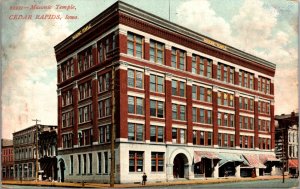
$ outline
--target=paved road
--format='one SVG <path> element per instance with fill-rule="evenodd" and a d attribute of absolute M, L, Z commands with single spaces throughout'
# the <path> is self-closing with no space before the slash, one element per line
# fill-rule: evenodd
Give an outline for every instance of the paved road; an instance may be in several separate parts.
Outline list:
<path fill-rule="evenodd" d="M 215 188 L 262 188 L 291 188 L 298 189 L 299 187 L 299 180 L 295 179 L 286 179 L 284 184 L 283 182 L 282 184 L 282 180 L 276 180 L 278 179 L 274 180 L 269 180 L 257 181 L 237 182 L 228 183 L 214 184 L 201 184 L 185 186 L 181 185 L 177 186 L 155 187 L 158 188 L 167 188 L 178 189 L 182 188 L 186 189 Z"/>
<path fill-rule="evenodd" d="M 152 187 L 146 187 L 149 188 L 164 188 L 180 189 L 182 188 L 187 189 L 191 189 L 212 188 L 266 188 L 264 189 L 273 188 L 291 188 L 295 189 L 299 188 L 299 180 L 295 179 L 286 179 L 284 184 L 283 182 L 282 184 L 282 180 L 278 179 L 274 180 L 257 181 L 239 182 L 226 183 L 216 184 L 207 184 L 187 185 L 170 186 Z M 17 188 L 28 189 L 48 188 L 50 187 L 33 186 L 29 186 L 9 185 L 3 185 L 2 188 L 7 189 L 13 188 L 13 189 Z M 55 189 L 64 189 L 66 188 L 59 187 L 55 187 Z"/>

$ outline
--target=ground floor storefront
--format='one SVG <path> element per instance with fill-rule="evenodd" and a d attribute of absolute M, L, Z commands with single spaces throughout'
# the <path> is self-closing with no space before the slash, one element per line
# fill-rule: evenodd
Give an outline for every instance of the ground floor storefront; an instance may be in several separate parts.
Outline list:
<path fill-rule="evenodd" d="M 36 162 L 34 161 L 29 161 L 27 162 L 18 162 L 14 164 L 14 179 L 19 180 L 34 180 L 36 177 L 35 172 L 36 174 L 36 170 L 35 166 Z"/>
<path fill-rule="evenodd" d="M 147 174 L 147 180 L 151 182 L 164 182 L 173 181 L 177 179 L 201 179 L 205 178 L 240 177 L 254 177 L 280 174 L 275 165 L 279 160 L 275 158 L 274 152 L 270 150 L 266 151 L 258 150 L 233 149 L 213 148 L 197 147 L 185 145 L 141 143 L 140 144 L 123 142 L 116 145 L 115 155 L 115 183 L 132 183 L 141 182 L 143 173 Z M 109 145 L 107 146 L 96 146 L 85 148 L 80 148 L 69 150 L 59 150 L 57 158 L 58 175 L 57 180 L 63 182 L 90 182 L 109 183 L 110 179 L 110 170 L 111 158 Z"/>

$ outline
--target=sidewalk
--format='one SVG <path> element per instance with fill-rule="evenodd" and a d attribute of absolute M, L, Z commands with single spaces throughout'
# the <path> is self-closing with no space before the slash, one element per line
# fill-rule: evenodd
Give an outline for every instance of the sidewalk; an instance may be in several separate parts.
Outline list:
<path fill-rule="evenodd" d="M 204 184 L 222 183 L 231 182 L 252 181 L 261 180 L 265 180 L 282 179 L 282 176 L 260 176 L 262 177 L 250 178 L 221 178 L 217 179 L 213 178 L 204 179 L 184 180 L 176 180 L 168 182 L 147 182 L 147 186 L 143 186 L 140 184 L 132 184 L 134 183 L 126 184 L 115 184 L 114 188 L 130 188 L 137 187 L 135 188 L 141 187 L 162 186 L 183 185 Z M 62 187 L 83 188 L 110 188 L 110 184 L 88 183 L 84 183 L 84 185 L 81 183 L 66 183 L 68 182 L 61 183 L 55 182 L 37 181 L 39 182 L 33 181 L 27 181 L 5 180 L 7 181 L 2 181 L 2 184 L 9 185 L 19 185 L 40 186 Z M 288 179 L 287 175 L 285 178 Z"/>

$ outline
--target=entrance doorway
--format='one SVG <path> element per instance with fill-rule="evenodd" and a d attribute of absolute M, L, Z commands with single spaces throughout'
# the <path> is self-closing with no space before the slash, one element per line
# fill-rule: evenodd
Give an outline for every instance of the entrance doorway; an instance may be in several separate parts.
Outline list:
<path fill-rule="evenodd" d="M 60 164 L 59 162 L 60 167 L 60 171 L 61 175 L 60 173 L 61 178 L 61 182 L 64 182 L 64 178 L 65 164 L 63 160 L 64 159 L 60 159 Z"/>
<path fill-rule="evenodd" d="M 174 159 L 173 166 L 173 174 L 174 178 L 184 178 L 186 174 L 187 175 L 188 172 L 188 168 L 185 172 L 185 164 L 189 164 L 188 163 L 187 157 L 183 154 L 181 152 L 180 154 L 176 155 Z"/>

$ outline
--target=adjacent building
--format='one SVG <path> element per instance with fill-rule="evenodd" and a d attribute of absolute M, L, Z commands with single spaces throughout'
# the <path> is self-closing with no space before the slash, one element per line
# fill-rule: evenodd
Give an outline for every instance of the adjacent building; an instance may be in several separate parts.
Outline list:
<path fill-rule="evenodd" d="M 275 130 L 275 149 L 276 157 L 281 160 L 282 165 L 283 163 L 284 171 L 288 172 L 293 175 L 294 174 L 298 174 L 299 172 L 299 161 L 298 156 L 299 142 L 298 144 L 299 138 L 299 113 L 292 112 L 291 114 L 287 114 L 277 115 L 275 117 L 276 122 L 277 122 Z"/>
<path fill-rule="evenodd" d="M 57 160 L 56 156 L 57 152 L 57 126 L 50 126 L 48 127 L 44 127 L 40 128 L 38 137 L 39 145 L 39 158 L 40 170 L 42 173 L 42 179 L 51 181 L 54 180 L 58 180 L 57 173 Z"/>
<path fill-rule="evenodd" d="M 1 156 L 2 174 L 2 180 L 13 179 L 14 177 L 14 160 L 13 145 L 13 141 L 10 139 L 1 139 Z"/>
<path fill-rule="evenodd" d="M 44 130 L 53 130 L 58 126 L 49 125 L 45 125 L 37 124 L 39 125 L 34 125 L 22 130 L 13 133 L 13 138 L 14 158 L 15 156 L 14 163 L 14 178 L 20 180 L 32 180 L 36 179 L 36 161 L 43 161 L 40 159 L 44 154 L 41 152 L 44 146 L 40 143 L 40 139 L 35 136 L 39 135 L 38 136 L 44 132 Z M 38 163 L 38 176 L 41 181 L 44 174 L 43 167 L 41 167 L 42 163 Z M 37 155 L 36 148 L 39 145 L 39 152 Z"/>
<path fill-rule="evenodd" d="M 275 164 L 279 161 L 275 158 L 274 95 L 274 84 L 275 64 L 259 58 L 146 12 L 123 2 L 118 1 L 80 28 L 70 36 L 54 47 L 57 61 L 58 89 L 58 177 L 63 181 L 109 182 L 110 165 L 111 155 L 110 150 L 112 138 L 111 128 L 115 127 L 115 177 L 117 183 L 139 182 L 143 172 L 147 173 L 149 181 L 168 181 L 180 178 L 192 179 L 196 178 L 233 176 L 238 177 L 255 175 L 276 174 Z"/>

